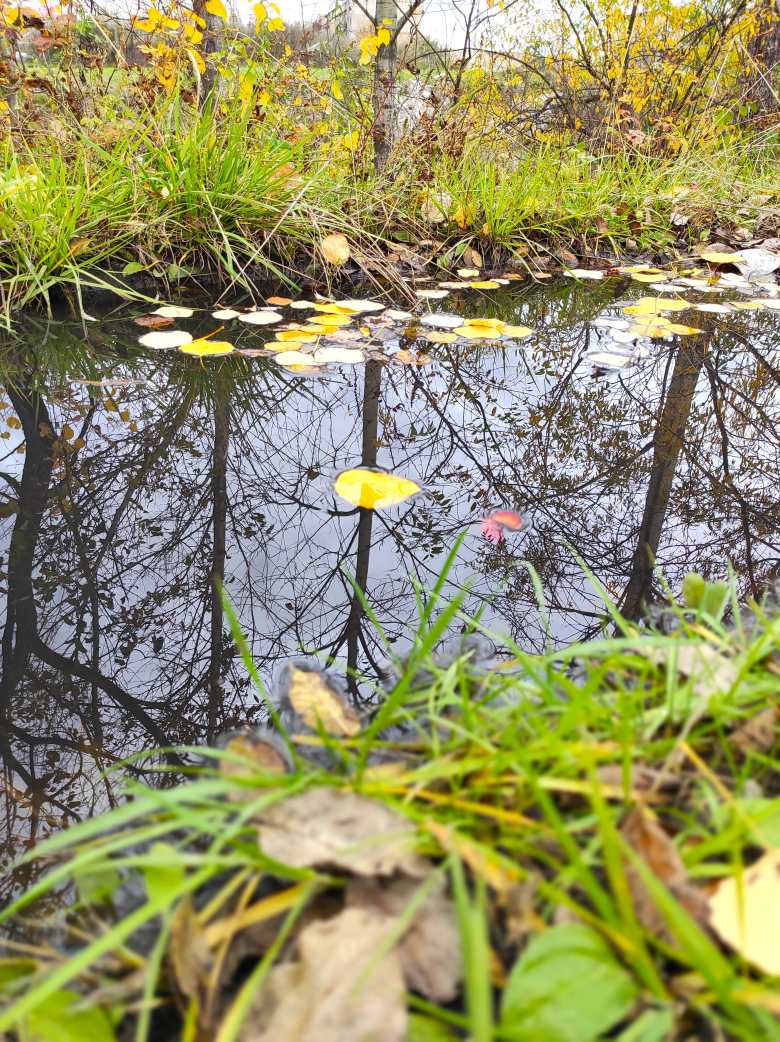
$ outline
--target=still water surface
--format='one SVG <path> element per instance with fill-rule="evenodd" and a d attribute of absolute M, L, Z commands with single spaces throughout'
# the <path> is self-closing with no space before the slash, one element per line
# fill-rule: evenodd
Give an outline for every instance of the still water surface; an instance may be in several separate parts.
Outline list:
<path fill-rule="evenodd" d="M 379 361 L 331 368 L 318 379 L 294 375 L 264 357 L 201 360 L 140 348 L 127 305 L 90 323 L 27 320 L 1 346 L 5 386 L 0 415 L 2 654 L 2 754 L 6 800 L 1 860 L 7 863 L 44 835 L 116 802 L 121 779 L 102 772 L 122 757 L 163 744 L 201 743 L 221 731 L 260 719 L 263 711 L 225 632 L 211 577 L 223 575 L 262 676 L 269 681 L 287 657 L 304 652 L 364 675 L 351 683 L 356 698 L 368 697 L 386 652 L 348 577 L 364 590 L 393 650 L 402 653 L 417 620 L 412 579 L 429 588 L 460 530 L 468 530 L 451 582 L 472 582 L 467 609 L 529 651 L 541 651 L 546 637 L 524 560 L 536 567 L 548 598 L 553 639 L 561 644 L 595 632 L 602 609 L 583 572 L 579 557 L 630 615 L 661 592 L 649 561 L 654 557 L 673 590 L 690 569 L 721 577 L 730 561 L 744 596 L 758 595 L 777 574 L 780 557 L 780 393 L 780 312 L 695 315 L 705 335 L 651 343 L 647 358 L 614 374 L 596 371 L 586 352 L 609 345 L 609 330 L 590 324 L 631 291 L 620 279 L 602 283 L 523 288 L 446 301 L 447 308 L 531 326 L 537 334 L 513 345 L 427 345 L 432 363 L 419 367 Z M 340 468 L 379 465 L 419 482 L 424 494 L 385 512 L 362 511 L 335 497 L 330 484 Z M 533 529 L 493 547 L 481 536 L 479 523 L 488 509 L 514 507 L 533 516 Z M 261 347 L 265 330 L 246 327 L 228 334 L 237 347 Z M 209 317 L 182 324 L 203 333 L 216 325 Z M 152 757 L 132 768 L 141 778 Z"/>

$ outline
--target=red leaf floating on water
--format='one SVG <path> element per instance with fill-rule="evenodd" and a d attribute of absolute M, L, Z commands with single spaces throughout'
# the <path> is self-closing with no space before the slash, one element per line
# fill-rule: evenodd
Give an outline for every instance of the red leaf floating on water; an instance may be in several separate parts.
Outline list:
<path fill-rule="evenodd" d="M 504 528 L 515 531 L 524 527 L 524 520 L 518 512 L 509 510 L 494 510 L 482 520 L 481 526 L 484 537 L 492 543 L 500 543 L 504 538 Z"/>

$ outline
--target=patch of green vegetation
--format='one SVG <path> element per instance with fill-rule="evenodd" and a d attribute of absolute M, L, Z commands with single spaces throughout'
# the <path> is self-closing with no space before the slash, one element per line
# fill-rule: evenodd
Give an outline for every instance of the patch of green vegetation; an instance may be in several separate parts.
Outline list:
<path fill-rule="evenodd" d="M 240 1027 L 279 959 L 290 961 L 301 924 L 332 915 L 357 875 L 343 860 L 373 847 L 355 842 L 329 865 L 288 865 L 258 842 L 258 829 L 281 802 L 319 794 L 326 819 L 328 799 L 360 799 L 364 828 L 377 808 L 397 816 L 430 867 L 374 957 L 373 968 L 392 950 L 436 885 L 446 882 L 462 955 L 455 1002 L 434 1001 L 417 985 L 403 1001 L 409 1042 L 470 1038 L 472 1042 L 554 1040 L 643 1042 L 710 1037 L 745 1040 L 779 1039 L 777 985 L 749 947 L 746 960 L 713 933 L 707 908 L 714 880 L 737 875 L 764 851 L 780 847 L 776 716 L 780 682 L 780 614 L 760 604 L 739 605 L 731 587 L 687 580 L 684 603 L 669 602 L 653 628 L 624 620 L 601 588 L 607 622 L 595 639 L 537 656 L 506 642 L 494 658 L 476 660 L 467 642 L 455 655 L 436 653 L 447 632 L 477 633 L 480 621 L 462 617 L 463 594 L 443 602 L 447 567 L 433 590 L 419 595 L 420 624 L 396 681 L 358 732 L 319 725 L 305 732 L 299 717 L 288 731 L 269 698 L 277 732 L 262 761 L 241 745 L 222 750 L 191 750 L 210 764 L 170 788 L 128 784 L 125 804 L 42 842 L 25 860 L 47 870 L 1 917 L 7 925 L 35 921 L 50 943 L 0 962 L 0 984 L 7 999 L 0 1026 L 24 1039 L 41 1037 L 54 1016 L 65 1042 L 84 1037 L 112 1039 L 118 1022 L 136 1040 L 179 1038 L 249 1039 Z M 248 947 L 253 960 L 236 979 L 221 978 L 223 963 L 260 923 L 269 928 Z M 323 723 L 343 720 L 321 700 L 325 688 L 309 675 L 315 710 Z M 232 631 L 251 676 L 265 694 L 229 604 Z M 360 991 L 370 973 L 347 958 L 343 969 Z M 157 1019 L 173 1008 L 185 1025 L 163 1031 Z M 54 924 L 70 924 L 60 949 L 52 941 Z M 293 830 L 292 802 L 278 811 Z"/>

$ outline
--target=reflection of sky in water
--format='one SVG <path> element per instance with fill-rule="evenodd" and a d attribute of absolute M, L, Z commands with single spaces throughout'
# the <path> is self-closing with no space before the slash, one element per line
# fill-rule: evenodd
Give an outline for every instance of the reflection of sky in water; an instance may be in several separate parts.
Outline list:
<path fill-rule="evenodd" d="M 601 284 L 502 295 L 467 308 L 534 327 L 539 334 L 516 345 L 428 346 L 436 361 L 418 369 L 393 364 L 335 368 L 323 379 L 294 378 L 259 359 L 200 363 L 167 352 L 134 358 L 137 328 L 113 317 L 86 331 L 93 350 L 85 354 L 80 326 L 32 328 L 27 346 L 38 358 L 38 388 L 53 427 L 87 428 L 78 456 L 55 460 L 35 553 L 34 581 L 39 632 L 46 646 L 117 681 L 172 741 L 203 741 L 211 692 L 220 696 L 215 718 L 220 728 L 241 722 L 256 701 L 226 637 L 212 641 L 210 587 L 214 525 L 225 524 L 225 580 L 265 679 L 281 660 L 300 651 L 360 664 L 369 674 L 386 653 L 362 614 L 345 571 L 359 579 L 395 650 L 403 650 L 414 630 L 416 614 L 409 576 L 430 588 L 460 528 L 469 527 L 451 583 L 472 582 L 466 610 L 484 609 L 483 622 L 530 650 L 541 650 L 545 638 L 523 558 L 537 567 L 551 607 L 553 635 L 561 643 L 594 631 L 600 610 L 573 549 L 617 600 L 657 592 L 658 582 L 637 572 L 638 548 L 649 540 L 673 589 L 689 569 L 720 576 L 731 559 L 745 595 L 759 591 L 778 562 L 778 369 L 780 365 L 780 315 L 743 313 L 733 320 L 701 313 L 695 322 L 713 334 L 655 346 L 649 359 L 597 380 L 583 352 L 609 344 L 609 332 L 584 323 L 611 303 L 613 291 Z M 71 780 L 99 747 L 101 766 L 156 741 L 94 681 L 39 661 L 33 653 L 19 676 L 4 678 L 12 726 L 10 757 L 63 794 L 57 814 L 106 799 L 110 784 Z M 337 470 L 363 461 L 420 481 L 424 495 L 369 517 L 334 497 L 329 484 Z M 480 536 L 479 519 L 498 505 L 531 511 L 534 530 L 493 547 Z M 148 383 L 117 389 L 113 410 L 96 389 L 72 381 L 95 376 L 141 377 Z M 212 474 L 213 430 L 228 421 L 225 501 Z M 19 481 L 25 457 L 15 452 L 21 433 L 12 426 L 0 470 Z M 14 515 L 2 520 L 5 567 Z M 262 330 L 241 330 L 242 346 L 258 345 Z"/>

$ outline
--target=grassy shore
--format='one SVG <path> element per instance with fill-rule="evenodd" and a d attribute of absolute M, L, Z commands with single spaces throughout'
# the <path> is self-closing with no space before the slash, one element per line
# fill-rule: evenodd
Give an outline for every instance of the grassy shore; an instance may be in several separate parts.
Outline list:
<path fill-rule="evenodd" d="M 444 604 L 440 585 L 420 601 L 420 628 L 393 684 L 356 725 L 328 684 L 310 689 L 321 725 L 307 728 L 289 688 L 275 735 L 196 754 L 207 763 L 171 787 L 128 786 L 128 803 L 42 843 L 26 859 L 39 880 L 2 916 L 13 938 L 22 927 L 47 939 L 38 947 L 9 949 L 0 971 L 6 1001 L 0 1027 L 24 1040 L 43 1038 L 56 1019 L 59 1039 L 196 1040 L 263 1040 L 256 1002 L 285 964 L 304 959 L 297 942 L 304 931 L 345 924 L 355 887 L 407 886 L 398 916 L 390 921 L 368 967 L 335 942 L 326 959 L 391 1022 L 396 1013 L 404 1018 L 403 1034 L 370 1036 L 424 1042 L 652 1040 L 780 1038 L 777 981 L 717 936 L 708 903 L 721 880 L 745 871 L 764 851 L 780 847 L 780 799 L 775 719 L 780 688 L 780 618 L 774 605 L 739 606 L 729 588 L 690 579 L 682 603 L 669 602 L 652 628 L 623 620 L 602 590 L 609 625 L 595 639 L 538 656 L 507 643 L 485 660 L 468 643 L 453 655 L 436 652 L 447 631 L 479 631 L 479 623 L 462 618 L 460 598 Z M 433 983 L 423 974 L 407 980 L 399 1011 L 387 1008 L 391 958 L 434 893 L 442 931 L 454 930 L 461 956 L 452 966 L 452 943 L 424 947 Z M 297 852 L 327 820 L 329 800 L 358 799 L 358 837 L 332 841 L 347 852 L 305 865 Z M 370 824 L 376 813 L 388 814 L 415 849 L 398 855 L 392 882 L 384 869 L 355 862 L 388 838 L 388 825 Z M 278 806 L 294 837 L 292 864 L 285 864 L 267 829 Z M 320 812 L 295 840 L 295 801 L 317 799 Z M 249 670 L 259 684 L 234 617 L 233 632 Z M 378 993 L 367 980 L 381 962 L 385 981 Z M 351 1040 L 348 1017 L 340 1037 Z M 305 998 L 317 1009 L 316 989 Z"/>
<path fill-rule="evenodd" d="M 397 279 L 397 251 L 412 250 L 441 271 L 457 268 L 466 246 L 477 250 L 487 266 L 514 261 L 521 267 L 534 257 L 564 248 L 581 257 L 631 255 L 649 251 L 668 255 L 736 228 L 744 236 L 774 235 L 777 222 L 777 139 L 769 132 L 713 152 L 658 159 L 623 152 L 591 155 L 582 147 L 546 145 L 502 151 L 473 144 L 456 160 L 406 152 L 381 178 L 367 174 L 342 152 L 290 144 L 243 112 L 199 112 L 174 100 L 147 122 L 117 121 L 87 128 L 71 121 L 29 138 L 7 138 L 2 145 L 3 178 L 0 187 L 0 287 L 5 318 L 28 305 L 46 306 L 63 293 L 76 303 L 85 290 L 110 286 L 142 287 L 148 295 L 170 296 L 206 272 L 217 276 L 221 285 L 247 289 L 264 279 L 292 285 L 333 276 L 318 248 L 325 234 L 343 232 L 353 246 L 353 273 Z"/>

